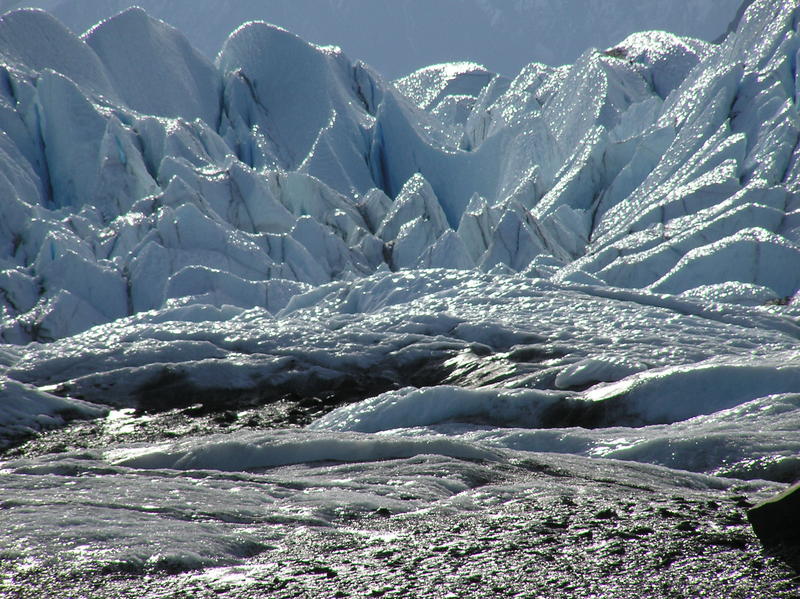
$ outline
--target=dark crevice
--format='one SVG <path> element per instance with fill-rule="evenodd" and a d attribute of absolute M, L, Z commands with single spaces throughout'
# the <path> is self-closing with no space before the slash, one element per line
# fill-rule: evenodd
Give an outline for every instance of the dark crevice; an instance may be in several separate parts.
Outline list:
<path fill-rule="evenodd" d="M 373 182 L 377 188 L 384 192 L 390 198 L 394 197 L 387 158 L 384 137 L 381 123 L 379 121 L 375 126 L 367 163 L 369 167 Z"/>
<path fill-rule="evenodd" d="M 56 205 L 55 195 L 52 182 L 50 168 L 47 156 L 47 150 L 44 133 L 42 126 L 43 117 L 38 103 L 35 104 L 36 134 L 41 150 L 42 167 L 44 178 L 43 182 L 45 194 L 45 205 L 54 206 Z"/>
<path fill-rule="evenodd" d="M 644 422 L 641 416 L 630 411 L 624 395 L 621 395 L 601 401 L 591 401 L 583 399 L 569 397 L 563 398 L 553 405 L 544 410 L 539 424 L 541 428 L 571 428 L 578 427 L 588 429 L 595 429 L 615 426 L 634 427 L 642 426 L 646 424 L 659 424 L 655 422 Z"/>
<path fill-rule="evenodd" d="M 454 369 L 445 364 L 451 355 L 447 354 L 441 357 L 420 359 L 399 366 L 383 369 L 377 373 L 373 371 L 360 371 L 341 373 L 336 376 L 320 376 L 311 371 L 305 376 L 294 376 L 285 382 L 276 383 L 264 382 L 247 389 L 232 389 L 227 387 L 203 388 L 194 385 L 187 376 L 168 367 L 164 368 L 159 375 L 139 387 L 134 396 L 138 413 L 158 413 L 176 409 L 192 408 L 196 415 L 230 412 L 278 402 L 290 403 L 294 407 L 297 424 L 304 424 L 340 406 L 357 402 L 384 392 L 398 389 L 406 386 L 423 387 L 439 385 L 445 382 Z M 69 388 L 65 386 L 60 389 L 60 393 L 69 393 Z"/>

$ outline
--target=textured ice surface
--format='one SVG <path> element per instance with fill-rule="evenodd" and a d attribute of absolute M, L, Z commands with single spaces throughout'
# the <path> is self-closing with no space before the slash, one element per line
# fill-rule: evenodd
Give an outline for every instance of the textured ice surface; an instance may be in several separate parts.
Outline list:
<path fill-rule="evenodd" d="M 0 339 L 0 444 L 9 445 L 75 419 L 101 418 L 112 407 L 150 412 L 207 410 L 235 420 L 245 409 L 283 401 L 322 406 L 307 430 L 236 432 L 148 444 L 99 447 L 3 464 L 9 549 L 23 544 L 41 565 L 58 556 L 121 568 L 170 570 L 238 563 L 279 542 L 286 529 L 252 538 L 260 524 L 331 526 L 346 510 L 411 512 L 434 500 L 446 502 L 539 451 L 555 464 L 655 478 L 658 488 L 732 486 L 725 477 L 788 482 L 799 477 L 800 372 L 797 292 L 800 285 L 800 166 L 797 73 L 799 9 L 790 0 L 756 0 L 726 40 L 712 45 L 663 33 L 639 33 L 604 51 L 589 50 L 573 65 L 555 68 L 533 63 L 510 81 L 472 63 L 435 65 L 392 83 L 335 47 L 317 47 L 277 27 L 254 21 L 233 32 L 213 65 L 195 51 L 177 31 L 133 8 L 77 37 L 44 12 L 21 10 L 0 16 Z M 41 524 L 65 521 L 63 531 Z M 138 528 L 160 532 L 145 539 Z"/>
<path fill-rule="evenodd" d="M 571 432 L 565 437 L 627 440 L 652 426 L 688 422 L 686 435 L 701 438 L 708 433 L 706 417 L 774 397 L 800 389 L 800 371 L 796 349 L 799 330 L 793 319 L 766 309 L 702 303 L 644 293 L 604 293 L 604 288 L 561 285 L 509 275 L 478 275 L 464 271 L 432 270 L 409 273 L 375 275 L 352 282 L 331 283 L 296 295 L 274 316 L 262 309 L 193 310 L 189 307 L 138 315 L 62 340 L 21 350 L 6 374 L 29 384 L 42 385 L 95 402 L 123 406 L 150 405 L 148 394 L 169 383 L 177 396 L 159 395 L 167 408 L 232 392 L 269 397 L 293 389 L 307 394 L 342 393 L 357 385 L 368 399 L 333 412 L 313 424 L 312 428 L 369 432 L 466 423 L 492 427 L 536 429 L 572 426 L 597 429 L 599 433 Z M 795 407 L 785 402 L 785 433 L 775 433 L 773 441 L 748 441 L 741 430 L 762 430 L 759 410 L 743 411 L 740 423 L 715 435 L 716 458 L 699 461 L 693 452 L 627 453 L 632 458 L 705 472 L 751 459 L 782 461 L 792 455 Z M 535 446 L 537 450 L 592 452 L 592 441 L 573 446 L 569 442 Z M 436 387 L 397 390 L 369 397 L 378 390 L 417 382 L 421 370 Z M 766 477 L 788 478 L 800 465 L 792 459 Z"/>
<path fill-rule="evenodd" d="M 0 380 L 0 448 L 11 439 L 27 436 L 45 430 L 62 426 L 68 421 L 74 419 L 89 419 L 105 416 L 109 410 L 102 406 L 79 400 L 54 396 L 29 385 L 23 384 L 3 376 Z"/>
<path fill-rule="evenodd" d="M 376 514 L 422 514 L 433 509 L 473 512 L 494 509 L 534 489 L 537 498 L 558 489 L 557 480 L 536 481 L 525 468 L 526 462 L 566 476 L 589 479 L 597 475 L 597 461 L 557 455 L 547 456 L 482 446 L 471 441 L 433 434 L 411 437 L 311 431 L 273 431 L 186 439 L 173 445 L 120 447 L 106 452 L 88 452 L 0 463 L 3 470 L 5 531 L 0 545 L 7 560 L 31 570 L 57 568 L 74 576 L 94 572 L 172 572 L 235 564 L 260 553 L 279 548 L 286 538 L 312 526 L 333 537 L 356 519 Z M 603 459 L 604 478 L 670 493 L 678 490 L 699 492 L 730 490 L 736 483 L 732 480 Z M 764 482 L 737 487 L 751 491 L 774 488 Z"/>

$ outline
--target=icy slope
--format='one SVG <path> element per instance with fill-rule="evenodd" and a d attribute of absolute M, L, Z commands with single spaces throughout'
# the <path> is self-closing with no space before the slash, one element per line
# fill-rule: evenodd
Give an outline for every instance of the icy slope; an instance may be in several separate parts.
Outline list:
<path fill-rule="evenodd" d="M 264 22 L 241 25 L 211 64 L 175 30 L 133 8 L 76 37 L 46 13 L 26 9 L 0 16 L 0 494 L 6 533 L 0 541 L 0 576 L 11 591 L 46 596 L 162 596 L 165 588 L 191 596 L 330 595 L 332 580 L 354 597 L 372 594 L 375 564 L 400 590 L 413 572 L 416 596 L 474 596 L 479 583 L 549 596 L 632 596 L 788 597 L 796 594 L 774 561 L 765 561 L 738 508 L 800 477 L 800 234 L 799 9 L 792 0 L 756 0 L 719 46 L 660 32 L 642 32 L 557 69 L 533 62 L 510 80 L 471 62 L 431 66 L 392 83 L 333 47 L 317 47 Z M 435 576 L 453 570 L 447 586 Z"/>
<path fill-rule="evenodd" d="M 200 403 L 211 409 L 243 410 L 281 397 L 317 397 L 318 411 L 362 399 L 311 424 L 313 428 L 369 432 L 456 423 L 509 428 L 508 439 L 530 438 L 529 449 L 601 455 L 622 444 L 641 448 L 627 453 L 633 459 L 706 472 L 721 470 L 746 478 L 763 477 L 787 480 L 799 473 L 796 396 L 776 397 L 800 390 L 800 367 L 796 350 L 800 329 L 793 318 L 754 309 L 720 305 L 705 307 L 691 301 L 620 292 L 610 294 L 597 287 L 558 284 L 505 275 L 478 275 L 465 271 L 430 270 L 416 273 L 374 275 L 351 283 L 335 282 L 295 296 L 275 317 L 263 308 L 242 309 L 187 306 L 134 316 L 51 344 L 30 346 L 5 372 L 13 379 L 100 404 L 157 411 Z M 694 454 L 712 430 L 722 446 L 702 461 Z M 717 426 L 726 409 L 740 417 L 733 425 Z M 675 450 L 671 430 L 688 444 L 685 452 Z M 629 427 L 656 426 L 634 434 Z M 669 440 L 668 446 L 657 449 L 659 437 Z M 742 437 L 742 430 L 762 431 Z M 495 433 L 503 445 L 506 433 Z M 766 417 L 781 414 L 774 423 Z"/>

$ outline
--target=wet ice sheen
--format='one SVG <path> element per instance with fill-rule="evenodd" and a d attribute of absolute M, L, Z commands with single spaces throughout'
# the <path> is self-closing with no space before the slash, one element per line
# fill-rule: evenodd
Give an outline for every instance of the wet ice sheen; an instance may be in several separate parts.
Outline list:
<path fill-rule="evenodd" d="M 548 482 L 532 480 L 515 464 L 533 459 L 553 470 L 579 477 L 596 476 L 598 462 L 556 454 L 551 456 L 484 447 L 469 440 L 430 434 L 413 438 L 299 430 L 233 434 L 185 440 L 156 447 L 115 448 L 106 452 L 89 452 L 3 462 L 5 532 L 0 544 L 3 553 L 18 565 L 18 547 L 36 567 L 49 568 L 62 559 L 73 575 L 101 569 L 124 572 L 169 572 L 236 564 L 259 553 L 279 548 L 285 536 L 303 531 L 304 527 L 321 527 L 334 535 L 355 518 L 369 516 L 382 509 L 388 514 L 423 512 L 432 508 L 482 510 L 514 499 L 517 494 Z M 663 492 L 688 488 L 711 491 L 731 488 L 730 480 L 642 465 L 603 460 L 603 475 L 625 484 L 648 485 Z M 775 488 L 759 483 L 745 487 L 752 491 Z"/>

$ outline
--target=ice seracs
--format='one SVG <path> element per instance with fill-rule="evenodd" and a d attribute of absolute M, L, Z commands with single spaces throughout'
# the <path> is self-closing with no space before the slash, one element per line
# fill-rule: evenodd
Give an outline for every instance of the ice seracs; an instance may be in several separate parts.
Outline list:
<path fill-rule="evenodd" d="M 215 128 L 220 120 L 220 100 L 222 77 L 208 60 L 197 52 L 181 34 L 164 23 L 148 16 L 142 9 L 133 7 L 106 21 L 100 23 L 85 33 L 82 38 L 93 50 L 105 67 L 121 100 L 130 108 L 142 114 L 175 118 L 179 117 L 189 121 L 199 118 Z"/>
<path fill-rule="evenodd" d="M 774 281 L 766 271 L 738 262 L 704 281 L 709 259 L 680 259 L 692 251 L 723 254 L 753 226 L 764 229 L 790 262 L 797 253 L 791 198 L 796 186 L 796 85 L 788 68 L 797 44 L 791 3 L 774 0 L 754 3 L 727 40 L 717 46 L 660 32 L 637 33 L 607 51 L 587 51 L 575 65 L 555 69 L 532 63 L 511 82 L 469 62 L 424 68 L 392 84 L 335 49 L 310 45 L 290 33 L 263 23 L 249 23 L 232 34 L 214 65 L 193 50 L 179 32 L 133 8 L 76 37 L 44 12 L 18 10 L 2 17 L 8 68 L 3 96 L 4 184 L 7 194 L 4 263 L 16 272 L 3 280 L 39 280 L 39 301 L 8 304 L 3 329 L 7 339 L 58 337 L 131 312 L 158 308 L 185 288 L 170 279 L 187 266 L 216 269 L 258 286 L 275 277 L 313 284 L 375 271 L 435 266 L 489 270 L 499 265 L 538 276 L 681 293 L 704 284 L 734 282 L 761 285 L 784 297 L 794 294 L 795 281 Z M 75 292 L 43 271 L 44 226 L 80 248 L 81 272 L 115 272 L 130 296 L 123 302 Z M 177 218 L 205 228 L 201 235 L 170 233 L 167 223 Z M 240 290 L 210 296 L 250 306 L 255 295 Z M 53 43 L 38 51 L 27 42 L 33 32 L 44 32 Z M 70 326 L 38 326 L 45 318 L 70 320 Z M 77 301 L 86 320 L 67 317 Z M 77 299 L 53 299 L 62 289 Z"/>

